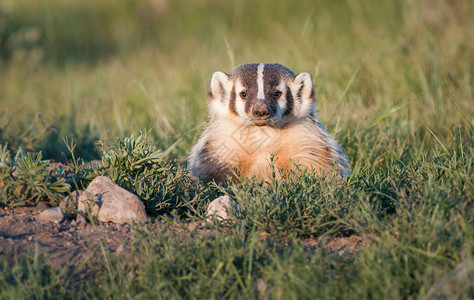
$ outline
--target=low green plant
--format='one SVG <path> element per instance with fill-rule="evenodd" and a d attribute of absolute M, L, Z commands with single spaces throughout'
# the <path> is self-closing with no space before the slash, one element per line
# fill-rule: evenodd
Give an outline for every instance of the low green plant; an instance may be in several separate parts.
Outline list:
<path fill-rule="evenodd" d="M 59 170 L 54 168 L 48 168 L 49 160 L 43 160 L 41 152 L 34 153 L 26 152 L 19 150 L 13 158 L 5 145 L 0 145 L 0 206 L 19 206 L 32 205 L 36 204 L 40 201 L 44 201 L 52 205 L 57 205 L 62 198 L 63 194 L 70 190 L 70 186 L 62 174 L 63 170 Z"/>
<path fill-rule="evenodd" d="M 44 201 L 52 205 L 56 205 L 65 193 L 78 189 L 86 189 L 88 185 L 95 177 L 103 175 L 109 177 L 120 186 L 137 195 L 144 202 L 147 212 L 152 215 L 158 215 L 168 213 L 183 215 L 187 214 L 202 215 L 205 209 L 205 204 L 217 194 L 217 190 L 209 186 L 195 184 L 189 177 L 186 169 L 180 166 L 176 160 L 168 160 L 165 154 L 150 143 L 146 134 L 140 134 L 136 137 L 132 136 L 118 139 L 116 144 L 110 147 L 102 143 L 99 149 L 102 154 L 102 163 L 86 162 L 75 155 L 75 142 L 67 139 L 63 140 L 71 155 L 71 159 L 59 168 L 53 167 L 48 160 L 42 160 L 42 152 L 27 152 L 19 151 L 13 158 L 5 145 L 0 148 L 0 205 L 5 206 L 15 206 L 34 205 L 40 201 Z"/>
<path fill-rule="evenodd" d="M 66 182 L 70 184 L 75 189 L 86 189 L 89 183 L 96 177 L 102 175 L 104 167 L 100 163 L 94 162 L 85 162 L 81 157 L 77 157 L 75 153 L 76 151 L 76 144 L 73 139 L 63 138 L 64 143 L 70 154 L 70 158 L 67 163 L 68 170 L 66 176 L 67 177 Z"/>
<path fill-rule="evenodd" d="M 155 215 L 172 212 L 174 209 L 179 214 L 202 211 L 202 205 L 213 194 L 210 188 L 195 184 L 189 177 L 186 170 L 179 166 L 176 160 L 167 160 L 165 154 L 154 146 L 148 141 L 147 134 L 142 133 L 135 137 L 118 138 L 114 146 L 109 147 L 102 143 L 100 150 L 102 154 L 102 161 L 104 168 L 102 174 L 109 177 L 120 186 L 140 197 L 144 203 L 148 213 Z"/>

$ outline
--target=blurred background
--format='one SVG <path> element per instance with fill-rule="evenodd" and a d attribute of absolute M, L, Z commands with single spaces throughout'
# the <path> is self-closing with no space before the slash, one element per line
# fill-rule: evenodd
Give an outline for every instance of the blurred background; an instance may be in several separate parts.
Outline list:
<path fill-rule="evenodd" d="M 393 145 L 400 138 L 413 138 L 426 146 L 435 142 L 427 127 L 440 139 L 449 143 L 453 130 L 470 131 L 473 123 L 474 5 L 471 0 L 421 0 L 387 1 L 340 0 L 328 1 L 239 0 L 235 1 L 209 0 L 124 0 L 120 1 L 106 0 L 85 1 L 75 0 L 1 0 L 0 5 L 0 143 L 12 149 L 41 150 L 46 158 L 65 160 L 68 154 L 62 137 L 73 139 L 77 144 L 77 155 L 87 160 L 98 158 L 95 144 L 100 138 L 113 139 L 146 130 L 158 148 L 167 149 L 172 146 L 171 155 L 184 162 L 187 153 L 197 139 L 207 117 L 206 94 L 211 74 L 216 70 L 227 72 L 239 64 L 251 62 L 280 63 L 297 72 L 311 72 L 316 86 L 320 119 L 347 151 L 353 163 L 362 158 L 377 157 L 377 151 L 383 151 L 383 145 Z M 363 141 L 374 135 L 381 137 L 374 140 L 369 151 L 361 149 Z"/>

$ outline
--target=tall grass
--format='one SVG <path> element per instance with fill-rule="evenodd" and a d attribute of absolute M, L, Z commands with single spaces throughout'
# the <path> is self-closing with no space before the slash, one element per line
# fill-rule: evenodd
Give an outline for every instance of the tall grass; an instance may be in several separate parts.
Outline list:
<path fill-rule="evenodd" d="M 423 143 L 438 143 L 427 127 L 441 140 L 451 140 L 453 124 L 469 128 L 472 124 L 472 81 L 473 57 L 472 22 L 473 8 L 468 1 L 404 1 L 400 2 L 380 1 L 301 1 L 297 5 L 284 1 L 276 3 L 271 1 L 223 3 L 216 1 L 181 2 L 177 1 L 127 1 L 119 5 L 110 0 L 89 2 L 44 0 L 33 3 L 22 0 L 3 4 L 2 71 L 0 75 L 2 138 L 14 145 L 40 149 L 57 158 L 65 151 L 60 136 L 74 134 L 78 140 L 83 140 L 84 152 L 91 151 L 91 142 L 103 135 L 120 136 L 150 128 L 160 147 L 165 148 L 181 137 L 175 155 L 183 156 L 195 140 L 206 116 L 206 90 L 211 73 L 217 70 L 228 71 L 240 63 L 258 61 L 283 63 L 298 72 L 307 71 L 315 74 L 321 119 L 340 140 L 349 128 L 354 130 L 345 146 L 352 155 L 357 147 L 354 142 L 366 128 L 381 129 L 376 135 L 385 140 L 417 135 Z M 31 125 L 31 131 L 22 136 Z"/>
<path fill-rule="evenodd" d="M 227 71 L 244 62 L 279 62 L 298 72 L 311 72 L 316 86 L 320 119 L 340 143 L 351 160 L 352 175 L 340 185 L 307 174 L 267 186 L 255 181 L 218 188 L 218 192 L 232 195 L 238 202 L 243 218 L 232 228 L 182 240 L 166 230 L 156 235 L 146 230 L 131 246 L 131 259 L 106 259 L 97 265 L 81 292 L 72 281 L 75 275 L 47 271 L 41 279 L 27 275 L 28 262 L 18 262 L 11 271 L 5 263 L 0 276 L 5 297 L 28 296 L 70 296 L 70 292 L 58 289 L 57 282 L 62 280 L 80 297 L 126 298 L 136 296 L 150 297 L 299 298 L 428 298 L 434 296 L 473 298 L 472 267 L 463 278 L 452 277 L 455 266 L 468 266 L 473 258 L 473 167 L 474 5 L 469 0 L 381 1 L 224 1 L 109 1 L 16 0 L 0 3 L 0 144 L 7 144 L 13 154 L 17 148 L 43 151 L 43 157 L 64 160 L 68 152 L 62 136 L 74 139 L 78 156 L 88 159 L 98 158 L 95 142 L 101 137 L 113 140 L 145 129 L 156 148 L 166 150 L 184 166 L 187 153 L 198 137 L 207 115 L 206 90 L 212 71 Z M 354 254 L 338 255 L 318 246 L 309 249 L 300 238 L 345 235 L 357 233 L 366 244 Z M 22 278 L 35 288 L 42 279 L 44 290 L 25 291 Z M 264 231 L 270 239 L 255 238 Z M 40 271 L 44 265 L 34 265 Z"/>

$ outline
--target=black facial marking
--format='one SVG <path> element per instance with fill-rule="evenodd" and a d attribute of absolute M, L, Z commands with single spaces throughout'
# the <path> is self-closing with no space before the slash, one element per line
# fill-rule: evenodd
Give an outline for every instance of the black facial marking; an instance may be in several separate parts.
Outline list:
<path fill-rule="evenodd" d="M 253 106 L 257 99 L 255 97 L 251 97 L 253 98 L 248 100 L 250 101 L 246 101 L 245 104 L 245 109 L 244 107 L 245 113 L 249 114 L 251 111 L 252 106 Z"/>
<path fill-rule="evenodd" d="M 237 111 L 236 110 L 236 95 L 235 88 L 234 85 L 231 91 L 229 103 L 229 109 L 233 114 L 238 115 Z"/>
<path fill-rule="evenodd" d="M 293 111 L 294 101 L 293 96 L 291 92 L 291 91 L 288 86 L 286 86 L 286 90 L 287 90 L 286 94 L 287 108 L 285 112 L 284 111 L 284 116 L 290 115 Z"/>
<path fill-rule="evenodd" d="M 272 116 L 276 114 L 277 110 L 277 102 L 273 101 L 274 102 L 271 102 L 267 104 L 270 114 L 270 116 Z"/>
<path fill-rule="evenodd" d="M 292 72 L 284 67 L 278 64 L 266 64 L 264 68 L 264 74 L 263 78 L 264 84 L 264 91 L 267 98 L 269 96 L 273 98 L 273 93 L 275 92 L 275 88 L 279 85 L 281 81 L 291 77 Z"/>
<path fill-rule="evenodd" d="M 278 86 L 281 80 L 281 78 L 280 74 L 276 73 L 267 73 L 265 77 L 264 75 L 264 90 L 266 95 L 271 95 L 274 91 L 276 86 L 277 87 Z"/>
<path fill-rule="evenodd" d="M 238 78 L 241 82 L 243 86 L 247 89 L 246 91 L 249 95 L 249 96 L 255 92 L 255 96 L 256 95 L 257 89 L 257 69 L 259 64 L 245 64 L 247 65 L 242 65 L 233 70 L 230 74 L 231 77 Z M 247 90 L 252 89 L 252 91 Z M 253 91 L 254 87 L 255 91 Z"/>

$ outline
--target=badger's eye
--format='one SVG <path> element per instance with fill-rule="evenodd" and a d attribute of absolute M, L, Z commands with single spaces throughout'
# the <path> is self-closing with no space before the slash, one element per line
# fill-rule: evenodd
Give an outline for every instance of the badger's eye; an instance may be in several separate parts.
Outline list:
<path fill-rule="evenodd" d="M 240 97 L 243 99 L 247 98 L 247 93 L 243 91 L 241 92 L 240 93 Z"/>
<path fill-rule="evenodd" d="M 282 92 L 280 91 L 274 91 L 272 94 L 272 96 L 276 99 L 278 99 L 282 94 Z"/>

